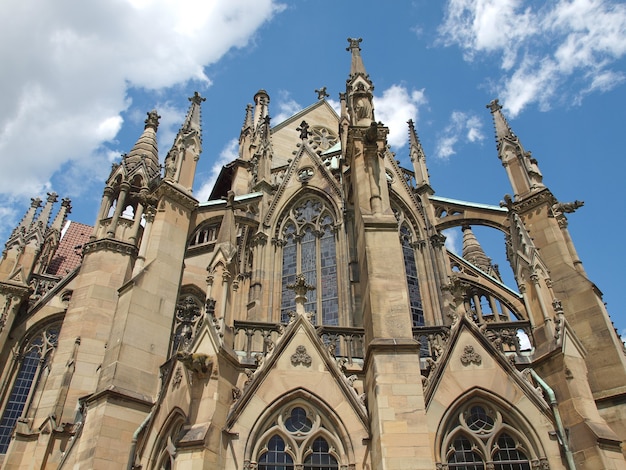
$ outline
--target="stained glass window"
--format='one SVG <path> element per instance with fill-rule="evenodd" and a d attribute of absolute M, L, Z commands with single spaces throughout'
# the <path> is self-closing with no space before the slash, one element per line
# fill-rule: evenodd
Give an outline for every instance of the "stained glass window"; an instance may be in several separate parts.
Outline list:
<path fill-rule="evenodd" d="M 289 211 L 282 230 L 283 259 L 282 278 L 281 322 L 288 322 L 288 312 L 295 309 L 294 292 L 286 287 L 295 281 L 295 275 L 301 273 L 305 276 L 306 282 L 316 288 L 307 293 L 306 311 L 313 313 L 312 319 L 314 323 L 320 322 L 325 325 L 339 325 L 338 286 L 335 234 L 333 230 L 333 219 L 327 206 L 316 198 L 304 199 Z"/>
<path fill-rule="evenodd" d="M 425 325 L 422 303 L 419 286 L 417 267 L 415 258 L 414 249 L 411 245 L 411 233 L 409 229 L 406 225 L 402 225 L 400 229 L 400 236 L 401 240 L 405 271 L 407 282 L 409 296 L 412 324 L 413 327 Z"/>
<path fill-rule="evenodd" d="M 32 388 L 38 381 L 42 366 L 47 358 L 49 351 L 56 347 L 59 328 L 56 324 L 39 333 L 24 347 L 18 360 L 19 365 L 8 400 L 5 405 L 0 422 L 0 454 L 6 454 L 14 428 L 18 420 L 22 415 Z"/>

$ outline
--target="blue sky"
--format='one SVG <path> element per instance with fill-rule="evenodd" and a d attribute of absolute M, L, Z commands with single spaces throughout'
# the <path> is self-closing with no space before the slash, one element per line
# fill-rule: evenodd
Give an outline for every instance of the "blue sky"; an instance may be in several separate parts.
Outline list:
<path fill-rule="evenodd" d="M 246 105 L 260 87 L 268 90 L 273 124 L 316 101 L 315 89 L 325 85 L 332 101 L 344 90 L 350 62 L 346 37 L 361 37 L 364 63 L 375 85 L 376 118 L 391 127 L 390 142 L 402 163 L 408 167 L 406 120 L 413 119 L 427 155 L 432 185 L 439 196 L 497 205 L 511 189 L 496 153 L 491 116 L 485 105 L 498 96 L 515 134 L 538 161 L 546 183 L 560 201 L 585 200 L 585 206 L 569 216 L 571 234 L 589 276 L 601 289 L 617 329 L 626 334 L 626 314 L 619 309 L 626 257 L 621 241 L 626 230 L 624 176 L 626 152 L 622 143 L 626 122 L 626 4 L 604 0 L 555 0 L 542 2 L 517 0 L 380 1 L 274 0 L 163 0 L 69 1 L 4 0 L 0 8 L 0 164 L 0 239 L 4 240 L 26 210 L 31 198 L 53 190 L 73 201 L 72 219 L 92 225 L 111 164 L 131 148 L 143 127 L 146 112 L 156 107 L 162 117 L 159 132 L 161 155 L 168 151 L 195 89 L 208 99 L 203 106 L 204 146 L 194 189 L 200 199 L 206 198 L 217 169 L 233 156 L 233 139 L 238 138 Z M 487 253 L 506 271 L 502 234 L 486 229 L 475 230 Z M 458 247 L 460 237 L 450 234 L 449 243 Z"/>

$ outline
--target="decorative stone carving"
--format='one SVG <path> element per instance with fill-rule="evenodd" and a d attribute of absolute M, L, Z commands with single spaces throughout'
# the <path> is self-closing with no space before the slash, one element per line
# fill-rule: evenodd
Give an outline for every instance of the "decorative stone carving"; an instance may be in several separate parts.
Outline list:
<path fill-rule="evenodd" d="M 211 373 L 213 368 L 214 362 L 212 357 L 208 355 L 200 353 L 191 353 L 180 351 L 177 354 L 177 359 L 189 370 L 201 376 L 209 376 Z"/>
<path fill-rule="evenodd" d="M 354 382 L 358 379 L 357 375 L 353 374 L 346 378 L 347 381 L 351 387 L 354 387 Z"/>
<path fill-rule="evenodd" d="M 181 383 L 182 379 L 182 371 L 180 366 L 178 367 L 177 367 L 174 373 L 172 380 L 172 390 L 173 390 L 179 387 Z"/>
<path fill-rule="evenodd" d="M 308 183 L 311 180 L 315 173 L 313 168 L 311 167 L 305 167 L 301 169 L 300 169 L 297 174 L 298 181 L 299 181 L 304 184 Z"/>
<path fill-rule="evenodd" d="M 474 347 L 470 345 L 465 345 L 464 352 L 460 358 L 461 363 L 465 366 L 472 364 L 480 365 L 482 361 L 481 355 L 479 353 L 475 352 Z"/>
<path fill-rule="evenodd" d="M 308 139 L 308 136 L 312 134 L 309 130 L 309 124 L 305 121 L 303 120 L 300 125 L 296 130 L 300 132 L 300 139 L 304 140 Z"/>
<path fill-rule="evenodd" d="M 291 356 L 291 361 L 292 365 L 296 366 L 301 364 L 307 367 L 311 365 L 312 361 L 311 356 L 307 353 L 306 348 L 302 345 L 300 345 L 296 348 L 296 352 Z"/>
<path fill-rule="evenodd" d="M 553 212 L 554 210 L 555 215 L 558 215 L 566 213 L 572 213 L 576 211 L 580 207 L 584 206 L 584 201 L 575 200 L 574 202 L 570 202 L 564 203 L 558 202 L 552 206 Z"/>
<path fill-rule="evenodd" d="M 187 349 L 191 344 L 202 321 L 201 308 L 197 301 L 192 296 L 188 295 L 177 304 L 175 315 L 176 324 L 175 329 L 177 340 L 177 349 Z"/>
<path fill-rule="evenodd" d="M 252 381 L 254 375 L 254 371 L 253 371 L 250 369 L 247 368 L 243 370 L 247 378 L 245 382 L 244 383 L 244 389 L 249 386 L 249 385 Z"/>

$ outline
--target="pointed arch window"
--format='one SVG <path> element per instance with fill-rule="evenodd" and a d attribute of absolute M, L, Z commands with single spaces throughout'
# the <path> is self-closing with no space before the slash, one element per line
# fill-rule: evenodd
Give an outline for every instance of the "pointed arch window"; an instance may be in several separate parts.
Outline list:
<path fill-rule="evenodd" d="M 23 416 L 32 395 L 43 374 L 51 353 L 57 346 L 60 324 L 56 323 L 37 332 L 26 341 L 15 358 L 14 365 L 15 375 L 5 403 L 0 421 L 0 454 L 5 454 L 8 448 L 14 428 L 19 418 Z"/>
<path fill-rule="evenodd" d="M 285 442 L 279 435 L 275 435 L 268 441 L 267 450 L 263 453 L 259 459 L 258 466 L 259 470 L 264 470 L 293 469 L 293 459 L 289 454 L 285 452 Z"/>
<path fill-rule="evenodd" d="M 480 470 L 491 468 L 495 470 L 529 470 L 548 461 L 544 458 L 528 458 L 536 452 L 536 447 L 532 445 L 527 434 L 520 429 L 516 429 L 512 421 L 508 419 L 501 410 L 482 401 L 473 400 L 455 413 L 449 430 L 442 443 L 442 458 L 447 464 L 449 469 Z"/>
<path fill-rule="evenodd" d="M 322 414 L 302 400 L 298 400 L 274 414 L 267 429 L 261 434 L 261 440 L 256 447 L 258 456 L 257 460 L 257 469 L 262 470 L 287 470 L 297 468 L 308 470 L 338 470 L 341 459 L 340 452 L 342 444 L 334 434 L 332 428 Z"/>
<path fill-rule="evenodd" d="M 410 307 L 412 327 L 425 326 L 425 321 L 421 295 L 420 290 L 418 268 L 415 255 L 416 239 L 412 226 L 402 210 L 398 206 L 393 207 L 394 214 L 398 222 L 398 229 L 402 250 Z"/>
<path fill-rule="evenodd" d="M 418 275 L 413 244 L 411 242 L 412 236 L 411 231 L 407 225 L 403 224 L 400 228 L 400 236 L 402 248 L 405 271 L 408 289 L 411 315 L 412 325 L 414 327 L 425 325 L 423 309 L 419 285 Z"/>
<path fill-rule="evenodd" d="M 282 273 L 281 322 L 288 322 L 288 312 L 295 310 L 295 294 L 287 286 L 295 281 L 296 274 L 303 273 L 308 284 L 315 286 L 315 290 L 308 292 L 305 310 L 315 313 L 315 322 L 327 325 L 339 325 L 338 282 L 335 223 L 333 213 L 323 201 L 312 196 L 301 200 L 291 208 L 281 223 L 280 239 L 282 246 Z"/>

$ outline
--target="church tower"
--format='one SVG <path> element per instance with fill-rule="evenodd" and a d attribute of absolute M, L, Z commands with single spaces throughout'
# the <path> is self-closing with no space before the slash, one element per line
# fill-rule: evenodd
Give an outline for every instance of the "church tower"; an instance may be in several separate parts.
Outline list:
<path fill-rule="evenodd" d="M 446 469 L 569 470 L 624 469 L 626 358 L 597 288 L 587 277 L 568 231 L 566 217 L 583 203 L 562 203 L 550 192 L 537 163 L 510 128 L 496 99 L 489 106 L 496 127 L 496 149 L 514 193 L 493 205 L 442 197 L 431 184 L 426 155 L 415 123 L 409 120 L 407 168 L 387 144 L 388 127 L 376 120 L 374 86 L 361 57 L 361 39 L 347 39 L 351 68 L 336 111 L 325 86 L 316 89 L 317 101 L 281 122 L 272 124 L 269 92 L 261 88 L 244 109 L 237 157 L 222 167 L 208 200 L 198 201 L 191 190 L 202 147 L 201 95 L 191 96 L 188 113 L 161 165 L 157 147 L 158 112 L 150 111 L 142 134 L 107 179 L 94 227 L 65 221 L 72 207 L 65 198 L 53 217 L 57 194 L 49 194 L 45 204 L 35 198 L 6 244 L 0 268 L 0 465 L 8 469 L 289 469 L 362 470 Z M 516 285 L 506 285 L 475 226 L 502 232 Z M 457 255 L 445 247 L 447 229 L 463 231 L 463 250 Z"/>

